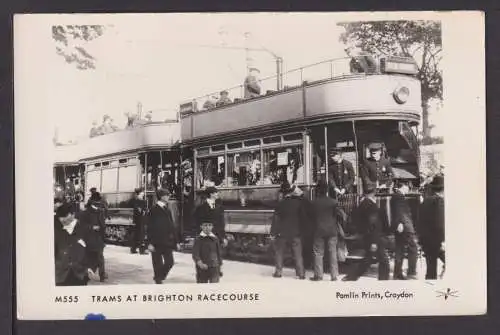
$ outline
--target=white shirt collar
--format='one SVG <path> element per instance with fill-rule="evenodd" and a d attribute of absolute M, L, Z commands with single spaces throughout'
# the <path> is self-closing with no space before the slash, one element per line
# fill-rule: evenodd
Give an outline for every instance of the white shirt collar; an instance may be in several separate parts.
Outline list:
<path fill-rule="evenodd" d="M 207 198 L 206 200 L 209 205 L 212 209 L 215 207 L 215 200 L 211 199 L 212 198 Z"/>
<path fill-rule="evenodd" d="M 202 231 L 200 234 L 201 237 L 216 237 L 215 234 L 214 235 L 211 231 L 208 235 L 206 233 Z"/>
<path fill-rule="evenodd" d="M 158 200 L 157 203 L 160 207 L 165 208 L 166 204 L 166 203 L 160 200 Z"/>
<path fill-rule="evenodd" d="M 69 235 L 72 235 L 77 222 L 77 219 L 74 219 L 71 223 L 65 226 L 63 224 L 63 229 L 67 231 Z"/>

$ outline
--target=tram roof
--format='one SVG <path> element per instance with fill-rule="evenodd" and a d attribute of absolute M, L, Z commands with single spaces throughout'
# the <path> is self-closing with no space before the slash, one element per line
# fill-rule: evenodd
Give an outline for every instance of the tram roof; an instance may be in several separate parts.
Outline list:
<path fill-rule="evenodd" d="M 153 122 L 148 124 L 138 126 L 130 129 L 126 129 L 87 139 L 76 144 L 68 145 L 56 146 L 54 152 L 54 160 L 55 164 L 63 164 L 68 165 L 73 164 L 77 164 L 86 160 L 148 150 L 170 148 L 177 145 L 181 142 L 179 122 Z"/>

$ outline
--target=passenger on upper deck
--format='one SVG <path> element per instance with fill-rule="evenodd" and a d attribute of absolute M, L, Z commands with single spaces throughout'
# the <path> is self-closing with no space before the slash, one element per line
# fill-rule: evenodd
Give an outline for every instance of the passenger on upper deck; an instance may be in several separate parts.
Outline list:
<path fill-rule="evenodd" d="M 118 127 L 117 126 L 113 124 L 113 121 L 109 115 L 104 115 L 103 118 L 103 123 L 100 128 L 101 134 L 105 134 L 117 131 L 118 129 Z"/>
<path fill-rule="evenodd" d="M 214 96 L 210 96 L 205 102 L 203 106 L 204 109 L 210 109 L 216 107 L 216 102 L 217 98 Z"/>
<path fill-rule="evenodd" d="M 252 98 L 260 96 L 261 90 L 260 84 L 259 84 L 258 80 L 258 76 L 260 73 L 259 69 L 254 68 L 250 68 L 249 71 L 249 75 L 245 78 L 244 85 L 244 97 L 245 99 Z"/>
<path fill-rule="evenodd" d="M 385 189 L 389 188 L 392 181 L 393 176 L 393 172 L 390 161 L 387 159 L 382 157 L 382 143 L 371 143 L 367 146 L 370 152 L 370 157 L 365 160 L 362 167 L 361 172 L 362 180 L 364 189 L 370 183 L 375 183 L 377 189 Z"/>
<path fill-rule="evenodd" d="M 217 107 L 225 105 L 233 103 L 232 102 L 232 101 L 228 96 L 228 92 L 224 90 L 220 93 L 220 97 L 216 104 Z"/>
<path fill-rule="evenodd" d="M 100 129 L 98 128 L 101 128 L 97 126 L 97 121 L 93 121 L 92 123 L 92 127 L 90 131 L 89 137 L 95 137 L 101 135 L 102 135 Z"/>

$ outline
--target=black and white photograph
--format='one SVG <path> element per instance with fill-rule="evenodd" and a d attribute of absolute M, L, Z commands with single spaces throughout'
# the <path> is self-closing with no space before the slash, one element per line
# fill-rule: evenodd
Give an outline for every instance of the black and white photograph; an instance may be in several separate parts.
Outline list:
<path fill-rule="evenodd" d="M 19 201 L 37 193 L 34 209 L 17 202 L 18 317 L 30 319 L 84 318 L 87 313 L 113 318 L 174 317 L 218 317 L 393 315 L 461 314 L 486 312 L 486 250 L 484 112 L 484 22 L 481 13 L 255 13 L 54 15 L 17 15 L 15 24 L 16 146 L 16 196 Z M 458 48 L 462 40 L 474 41 L 468 52 Z M 147 308 L 134 314 L 135 305 Z"/>

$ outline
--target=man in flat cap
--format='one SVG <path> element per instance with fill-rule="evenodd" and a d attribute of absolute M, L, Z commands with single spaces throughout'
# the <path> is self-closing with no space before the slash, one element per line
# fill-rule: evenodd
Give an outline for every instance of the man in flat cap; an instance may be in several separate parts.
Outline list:
<path fill-rule="evenodd" d="M 259 85 L 258 78 L 260 72 L 258 69 L 254 68 L 250 68 L 248 76 L 245 78 L 244 85 L 244 98 L 247 99 L 256 97 L 260 96 L 261 90 L 260 83 Z"/>
<path fill-rule="evenodd" d="M 329 166 L 328 171 L 330 188 L 333 189 L 336 198 L 345 194 L 352 193 L 355 176 L 353 165 L 348 161 L 343 159 L 341 150 L 337 148 L 330 149 L 330 157 L 332 162 Z"/>
<path fill-rule="evenodd" d="M 361 175 L 364 189 L 369 183 L 374 183 L 376 188 L 389 188 L 391 183 L 392 183 L 393 171 L 389 160 L 383 157 L 382 156 L 382 143 L 378 143 L 369 143 L 368 148 L 370 153 L 370 157 L 365 160 L 362 166 L 361 171 Z"/>
<path fill-rule="evenodd" d="M 217 107 L 229 104 L 233 103 L 232 102 L 228 95 L 229 95 L 227 91 L 225 90 L 221 92 L 220 93 L 220 97 L 216 104 Z"/>

